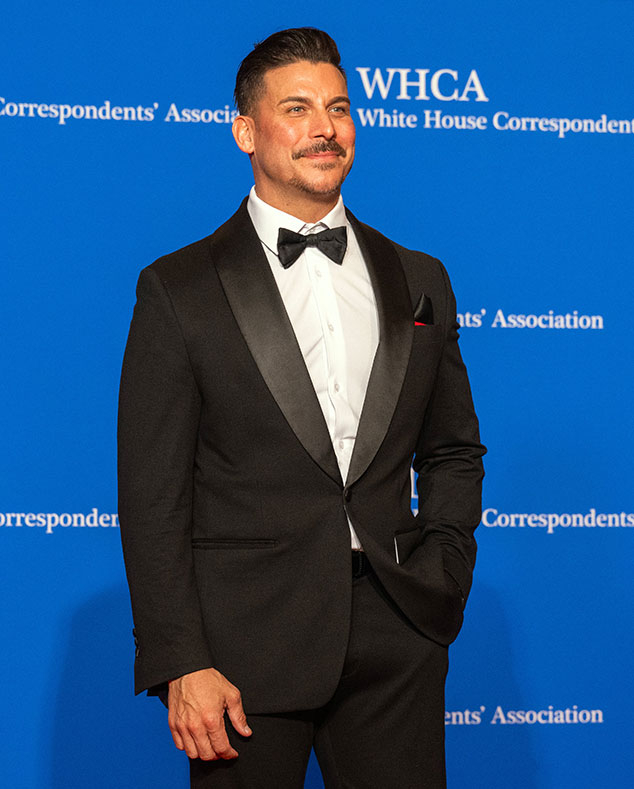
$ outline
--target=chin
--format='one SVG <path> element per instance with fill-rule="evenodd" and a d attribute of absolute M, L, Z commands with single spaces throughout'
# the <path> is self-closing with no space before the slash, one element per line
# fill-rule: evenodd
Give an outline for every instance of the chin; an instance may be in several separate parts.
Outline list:
<path fill-rule="evenodd" d="M 340 181 L 335 184 L 329 185 L 318 185 L 299 182 L 293 185 L 305 193 L 318 197 L 322 197 L 324 198 L 339 194 L 342 185 L 342 181 Z"/>
<path fill-rule="evenodd" d="M 308 194 L 319 196 L 328 197 L 339 193 L 346 176 L 340 173 L 335 177 L 324 179 L 313 179 L 294 177 L 289 184 Z"/>

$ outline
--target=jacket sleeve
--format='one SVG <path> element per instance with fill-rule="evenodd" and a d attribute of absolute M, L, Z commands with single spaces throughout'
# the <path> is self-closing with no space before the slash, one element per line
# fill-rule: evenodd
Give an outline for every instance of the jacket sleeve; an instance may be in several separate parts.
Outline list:
<path fill-rule="evenodd" d="M 467 374 L 458 345 L 458 328 L 455 299 L 445 268 L 439 263 L 447 295 L 446 303 L 444 344 L 434 389 L 418 439 L 413 467 L 418 474 L 419 515 L 425 543 L 435 542 L 441 547 L 444 569 L 459 589 L 464 605 L 470 591 L 476 554 L 476 544 L 473 534 L 481 519 L 481 490 L 484 473 L 481 459 L 487 450 L 480 442 L 478 421 L 475 413 Z"/>
<path fill-rule="evenodd" d="M 137 647 L 135 665 L 135 692 L 153 688 L 175 677 L 213 665 L 203 626 L 192 557 L 191 541 L 193 475 L 201 400 L 178 321 L 167 291 L 151 266 L 140 273 L 137 289 L 137 298 L 123 363 L 119 402 L 118 442 L 119 515 L 126 570 L 130 589 Z"/>

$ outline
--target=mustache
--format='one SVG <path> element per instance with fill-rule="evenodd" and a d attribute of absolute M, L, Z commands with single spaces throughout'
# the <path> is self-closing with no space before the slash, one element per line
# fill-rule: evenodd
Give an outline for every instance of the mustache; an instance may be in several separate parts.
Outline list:
<path fill-rule="evenodd" d="M 292 159 L 295 160 L 307 156 L 320 153 L 333 152 L 340 156 L 345 157 L 346 153 L 345 149 L 340 144 L 334 140 L 329 141 L 322 141 L 311 146 L 296 152 L 292 155 Z"/>

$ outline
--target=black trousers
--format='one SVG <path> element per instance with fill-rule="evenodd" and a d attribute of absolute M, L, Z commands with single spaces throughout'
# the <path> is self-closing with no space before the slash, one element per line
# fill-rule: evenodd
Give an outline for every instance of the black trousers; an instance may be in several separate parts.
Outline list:
<path fill-rule="evenodd" d="M 446 788 L 444 746 L 444 687 L 448 664 L 447 649 L 426 638 L 408 623 L 389 598 L 371 570 L 367 575 L 354 579 L 351 628 L 346 659 L 338 687 L 332 698 L 323 708 L 295 713 L 267 715 L 247 715 L 253 734 L 249 739 L 238 736 L 226 719 L 230 740 L 240 756 L 230 761 L 190 760 L 191 789 L 302 789 L 311 747 L 315 749 L 326 789 L 442 789 Z"/>

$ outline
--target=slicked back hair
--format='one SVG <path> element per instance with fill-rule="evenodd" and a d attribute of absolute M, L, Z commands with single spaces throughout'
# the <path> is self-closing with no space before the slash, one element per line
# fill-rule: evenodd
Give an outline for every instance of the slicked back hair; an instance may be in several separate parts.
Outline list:
<path fill-rule="evenodd" d="M 253 50 L 245 57 L 238 69 L 234 94 L 235 102 L 239 112 L 244 115 L 252 115 L 264 89 L 264 76 L 269 70 L 301 61 L 307 61 L 313 63 L 328 63 L 337 68 L 345 80 L 345 72 L 340 63 L 341 59 L 336 43 L 326 32 L 310 27 L 303 27 L 284 30 L 273 34 L 255 45 Z"/>

